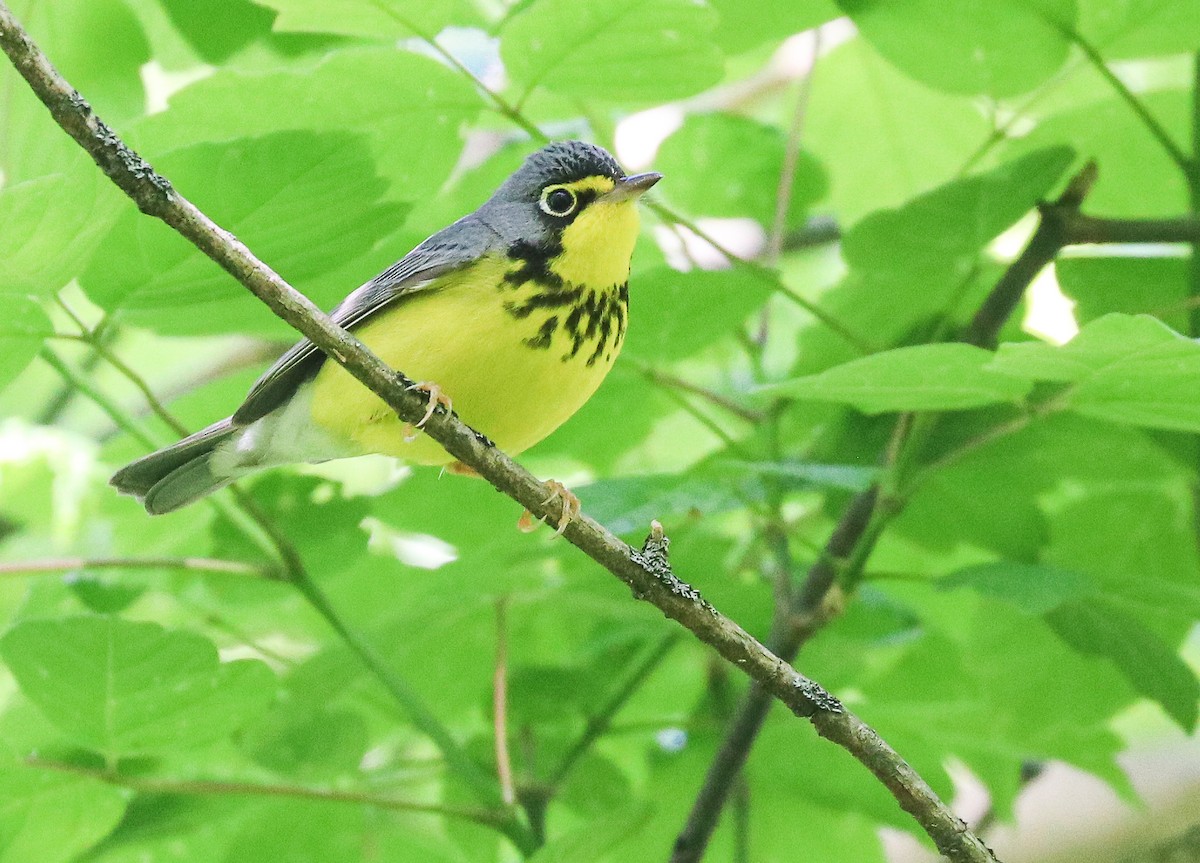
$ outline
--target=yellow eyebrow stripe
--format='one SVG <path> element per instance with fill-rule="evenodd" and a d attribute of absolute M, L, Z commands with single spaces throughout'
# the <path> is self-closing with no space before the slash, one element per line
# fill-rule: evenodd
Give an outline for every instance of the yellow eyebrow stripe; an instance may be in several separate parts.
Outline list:
<path fill-rule="evenodd" d="M 612 178 L 604 176 L 591 176 L 574 181 L 570 183 L 562 184 L 562 187 L 577 193 L 588 191 L 592 191 L 600 195 L 612 190 L 616 186 Z"/>

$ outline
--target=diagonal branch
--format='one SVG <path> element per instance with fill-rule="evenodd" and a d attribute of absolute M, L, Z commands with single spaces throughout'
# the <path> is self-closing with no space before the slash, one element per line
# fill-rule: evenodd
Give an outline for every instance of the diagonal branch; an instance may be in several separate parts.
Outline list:
<path fill-rule="evenodd" d="M 684 626 L 787 705 L 792 712 L 811 721 L 819 733 L 843 746 L 881 780 L 905 810 L 911 813 L 943 853 L 953 860 L 992 863 L 995 858 L 902 758 L 873 731 L 813 681 L 801 675 L 704 600 L 672 573 L 667 557 L 668 542 L 657 522 L 641 551 L 632 548 L 584 514 L 568 524 L 564 537 L 631 588 L 637 598 L 647 601 Z M 409 379 L 389 368 L 349 333 L 332 323 L 326 315 L 175 190 L 93 113 L 89 105 L 59 74 L 16 21 L 5 3 L 0 2 L 0 47 L 50 111 L 55 120 L 144 211 L 173 227 L 381 398 L 403 419 L 415 422 L 423 415 L 424 398 L 409 389 Z M 546 497 L 544 485 L 452 414 L 438 413 L 426 425 L 429 435 L 449 452 L 539 518 L 558 516 L 561 505 Z"/>

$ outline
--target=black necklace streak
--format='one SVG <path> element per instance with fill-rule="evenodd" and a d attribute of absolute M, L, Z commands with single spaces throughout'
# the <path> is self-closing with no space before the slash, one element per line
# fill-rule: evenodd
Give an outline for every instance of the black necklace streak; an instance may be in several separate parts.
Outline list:
<path fill-rule="evenodd" d="M 565 362 L 575 358 L 590 343 L 595 342 L 585 362 L 590 367 L 603 355 L 607 360 L 622 342 L 627 326 L 629 294 L 627 283 L 598 290 L 581 287 L 566 281 L 551 270 L 550 261 L 562 253 L 562 246 L 539 247 L 523 242 L 516 242 L 508 249 L 509 259 L 521 263 L 505 275 L 501 290 L 514 291 L 531 284 L 534 290 L 518 301 L 512 300 L 504 302 L 504 309 L 515 319 L 524 320 L 538 310 L 564 310 L 545 319 L 534 336 L 524 339 L 522 343 L 533 349 L 549 349 L 560 326 L 564 329 L 571 342 L 571 347 L 561 358 Z"/>

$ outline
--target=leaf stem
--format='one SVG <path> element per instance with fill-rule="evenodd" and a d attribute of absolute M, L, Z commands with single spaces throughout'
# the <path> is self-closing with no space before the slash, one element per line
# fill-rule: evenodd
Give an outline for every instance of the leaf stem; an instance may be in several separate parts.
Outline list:
<path fill-rule="evenodd" d="M 804 126 L 814 77 L 821 48 L 821 27 L 812 29 L 811 59 L 808 72 L 797 85 L 797 94 L 785 147 L 784 157 L 776 193 L 775 209 L 765 255 L 767 263 L 773 266 L 777 263 L 783 244 L 803 135 Z"/>
<path fill-rule="evenodd" d="M 219 574 L 246 575 L 267 578 L 276 577 L 271 571 L 263 567 L 243 562 L 201 557 L 163 558 L 99 558 L 65 557 L 30 560 L 0 562 L 0 576 L 28 575 L 85 570 L 120 569 L 174 569 Z"/>
<path fill-rule="evenodd" d="M 676 375 L 660 370 L 647 363 L 634 359 L 632 361 L 647 379 L 654 383 L 695 395 L 733 415 L 749 423 L 757 425 L 767 418 L 763 412 L 748 407 L 727 396 L 686 380 Z"/>
<path fill-rule="evenodd" d="M 25 761 L 30 767 L 96 779 L 113 785 L 148 794 L 178 795 L 278 797 L 336 803 L 358 804 L 385 810 L 429 814 L 470 821 L 498 828 L 509 814 L 503 810 L 422 803 L 396 799 L 363 792 L 239 781 L 196 779 L 164 779 L 123 774 L 113 770 L 93 769 L 74 764 L 30 758 Z"/>
<path fill-rule="evenodd" d="M 510 806 L 516 802 L 511 761 L 508 742 L 507 717 L 508 712 L 507 699 L 508 650 L 507 643 L 507 597 L 498 597 L 495 603 L 496 629 L 497 634 L 495 667 L 493 679 L 493 719 L 495 756 L 502 801 Z"/>

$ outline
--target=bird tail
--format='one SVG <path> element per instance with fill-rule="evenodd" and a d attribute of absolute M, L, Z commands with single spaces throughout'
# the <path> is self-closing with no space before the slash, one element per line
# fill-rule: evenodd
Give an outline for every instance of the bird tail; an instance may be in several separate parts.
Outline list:
<path fill-rule="evenodd" d="M 239 431 L 230 418 L 226 418 L 170 446 L 138 459 L 118 471 L 109 482 L 120 491 L 138 497 L 151 515 L 167 513 L 187 505 L 223 487 L 235 479 L 238 474 L 216 473 L 211 463 L 215 449 Z"/>

